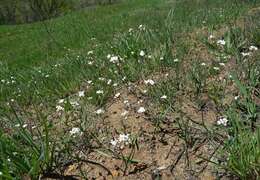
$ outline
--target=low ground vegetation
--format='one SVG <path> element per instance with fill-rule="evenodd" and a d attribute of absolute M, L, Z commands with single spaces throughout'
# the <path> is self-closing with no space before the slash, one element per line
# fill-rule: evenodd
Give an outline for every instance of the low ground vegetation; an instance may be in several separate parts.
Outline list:
<path fill-rule="evenodd" d="M 10 50 L 8 55 L 0 53 L 3 57 L 0 68 L 0 127 L 0 176 L 5 179 L 67 178 L 72 179 L 110 178 L 131 179 L 188 179 L 192 178 L 203 179 L 260 179 L 260 131 L 259 126 L 260 82 L 259 41 L 260 4 L 256 1 L 203 1 L 151 1 L 143 0 L 139 1 L 124 2 L 111 6 L 109 11 L 106 7 L 99 7 L 88 12 L 82 12 L 54 19 L 45 23 L 47 29 L 41 30 L 42 24 L 34 24 L 17 27 L 7 26 L 0 27 L 0 36 L 4 37 L 0 44 L 6 44 Z M 26 36 L 40 33 L 49 39 L 36 50 L 31 47 L 38 43 L 33 40 L 42 40 L 36 36 L 29 40 Z M 19 45 L 18 38 L 23 40 L 24 50 Z M 89 22 L 85 29 L 80 24 Z M 11 56 L 12 47 L 17 54 Z M 44 50 L 50 54 L 44 57 Z M 12 42 L 12 34 L 19 34 L 14 36 Z M 91 24 L 96 27 L 87 26 Z"/>

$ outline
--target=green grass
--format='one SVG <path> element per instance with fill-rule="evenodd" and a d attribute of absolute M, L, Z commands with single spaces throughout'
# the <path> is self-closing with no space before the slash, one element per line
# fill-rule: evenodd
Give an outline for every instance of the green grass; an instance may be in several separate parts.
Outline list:
<path fill-rule="evenodd" d="M 143 0 L 138 2 L 134 1 L 109 6 L 95 7 L 90 7 L 78 12 L 73 12 L 63 17 L 56 18 L 48 21 L 22 25 L 12 26 L 1 26 L 0 32 L 1 42 L 1 61 L 6 62 L 12 68 L 37 66 L 46 63 L 50 59 L 54 61 L 62 57 L 66 53 L 66 49 L 63 47 L 85 51 L 93 47 L 89 46 L 91 37 L 97 38 L 99 42 L 105 43 L 111 41 L 114 35 L 125 30 L 131 26 L 136 26 L 145 21 L 148 20 L 147 15 L 157 8 L 160 8 L 163 4 L 158 1 L 150 1 L 148 2 Z M 141 16 L 143 18 L 137 18 Z"/>
<path fill-rule="evenodd" d="M 97 43 L 102 47 L 103 51 L 96 55 L 97 58 L 103 58 L 106 54 L 111 53 L 109 48 L 112 43 L 114 38 L 131 28 L 136 27 L 140 24 L 144 24 L 148 27 L 157 31 L 159 43 L 166 43 L 168 37 L 174 36 L 172 41 L 178 41 L 178 36 L 173 35 L 186 31 L 190 31 L 194 28 L 204 26 L 203 21 L 211 28 L 217 28 L 221 23 L 230 21 L 250 7 L 250 4 L 238 4 L 236 8 L 232 7 L 236 5 L 231 2 L 225 7 L 219 2 L 211 2 L 206 5 L 203 1 L 194 4 L 190 2 L 186 3 L 172 1 L 131 1 L 106 7 L 91 8 L 74 13 L 52 20 L 33 24 L 13 26 L 1 26 L 0 31 L 1 40 L 0 45 L 1 49 L 0 54 L 2 66 L 1 79 L 7 79 L 11 76 L 20 76 L 20 83 L 24 85 L 25 82 L 30 82 L 32 76 L 36 78 L 35 81 L 39 81 L 34 69 L 43 69 L 48 72 L 55 63 L 66 62 L 64 56 L 68 55 L 72 60 L 78 54 L 83 57 L 87 54 L 87 52 L 94 49 L 93 44 Z M 75 72 L 71 72 L 68 76 L 63 78 L 67 81 L 61 85 L 53 84 L 45 84 L 39 87 L 39 91 L 46 89 L 42 96 L 53 96 L 53 94 L 61 94 L 68 93 L 82 82 L 82 74 Z M 165 28 L 163 18 L 166 17 L 170 9 L 173 9 L 173 16 Z M 18 95 L 12 95 L 8 94 L 9 90 L 5 90 L 6 87 L 2 87 L 2 98 L 6 99 L 7 95 L 9 100 Z M 20 87 L 23 93 L 29 92 L 24 87 Z M 34 99 L 34 97 L 23 96 L 27 99 Z M 154 42 L 147 46 L 159 45 Z M 91 38 L 96 38 L 95 42 L 91 41 Z M 71 56 L 72 52 L 75 56 Z"/>
<path fill-rule="evenodd" d="M 213 126 L 210 130 L 207 123 L 201 125 L 208 139 L 216 139 L 218 134 L 222 133 L 234 139 L 234 141 L 222 139 L 226 146 L 222 144 L 227 163 L 224 168 L 230 173 L 244 179 L 254 176 L 259 176 L 259 132 L 258 128 L 259 112 L 259 105 L 255 102 L 259 95 L 259 63 L 255 60 L 260 56 L 252 57 L 252 61 L 245 61 L 241 53 L 256 41 L 259 26 L 251 20 L 247 29 L 241 29 L 234 25 L 234 21 L 246 14 L 251 9 L 260 5 L 257 1 L 213 0 L 184 1 L 180 0 L 133 0 L 107 6 L 100 6 L 88 8 L 46 21 L 29 24 L 9 26 L 0 26 L 0 125 L 3 129 L 0 133 L 0 170 L 6 179 L 19 178 L 26 174 L 33 178 L 50 173 L 59 173 L 59 169 L 64 165 L 65 161 L 77 162 L 80 158 L 72 152 L 80 145 L 87 148 L 93 147 L 91 143 L 99 135 L 89 131 L 89 127 L 95 124 L 96 117 L 92 109 L 102 108 L 119 88 L 130 82 L 135 82 L 146 77 L 154 72 L 170 69 L 172 73 L 167 79 L 159 82 L 149 90 L 149 101 L 156 104 L 157 108 L 161 110 L 159 118 L 154 118 L 156 126 L 160 127 L 161 120 L 169 113 L 178 113 L 176 125 L 182 131 L 179 135 L 186 143 L 187 148 L 193 145 L 193 136 L 189 133 L 191 129 L 190 120 L 183 117 L 181 97 L 193 102 L 200 112 L 207 102 L 201 97 L 206 94 L 214 103 L 219 115 L 228 117 L 228 126 L 221 128 Z M 217 31 L 222 27 L 228 27 L 227 31 L 222 35 L 227 44 L 222 47 L 213 43 L 203 34 L 196 35 L 201 42 L 214 55 L 214 59 L 205 67 L 200 64 L 207 59 L 191 55 L 194 48 L 187 35 L 197 30 L 206 31 L 208 35 L 213 31 Z M 235 58 L 239 69 L 229 74 L 233 77 L 219 82 L 217 78 L 221 73 L 215 67 L 222 69 L 219 63 L 228 63 L 224 56 Z M 66 101 L 62 106 L 65 112 L 57 119 L 65 125 L 59 134 L 56 134 L 55 119 L 50 120 L 57 107 L 57 101 L 62 98 Z M 236 93 L 240 95 L 241 100 L 233 102 L 227 107 L 223 100 L 231 95 L 227 88 L 231 83 L 235 86 Z M 79 122 L 80 129 L 84 134 L 83 138 L 76 139 L 68 135 L 68 131 L 74 126 L 73 122 Z M 118 57 L 118 62 L 114 63 L 110 62 L 109 54 Z M 81 90 L 85 90 L 85 97 L 79 98 L 76 94 Z M 243 143 L 244 138 L 252 137 L 247 145 Z M 79 106 L 73 107 L 72 101 L 77 101 Z M 236 157 L 240 148 L 243 148 L 239 153 L 240 159 Z M 190 69 L 185 69 L 187 64 L 191 64 Z M 36 130 L 31 129 L 33 125 L 37 125 Z M 140 54 L 141 50 L 145 52 L 144 56 Z M 101 89 L 104 93 L 98 94 Z M 165 94 L 168 98 L 162 99 Z M 30 129 L 26 129 L 29 123 Z M 259 19 L 258 15 L 253 17 Z"/>

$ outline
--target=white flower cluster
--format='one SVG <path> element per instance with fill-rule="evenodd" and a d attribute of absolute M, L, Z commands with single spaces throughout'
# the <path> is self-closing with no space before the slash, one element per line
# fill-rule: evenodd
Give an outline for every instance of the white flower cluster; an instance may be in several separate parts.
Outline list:
<path fill-rule="evenodd" d="M 139 54 L 142 58 L 143 57 L 145 56 L 145 53 L 142 49 Z"/>
<path fill-rule="evenodd" d="M 148 80 L 144 80 L 144 83 L 147 85 L 154 85 L 155 83 L 153 80 L 149 79 Z"/>
<path fill-rule="evenodd" d="M 221 69 L 218 67 L 213 67 L 214 70 L 219 71 Z"/>
<path fill-rule="evenodd" d="M 241 54 L 244 58 L 245 57 L 251 56 L 251 52 L 241 52 Z"/>
<path fill-rule="evenodd" d="M 82 134 L 82 130 L 81 132 L 80 128 L 76 127 L 73 127 L 70 131 L 70 135 L 76 137 L 74 136 L 81 135 Z"/>
<path fill-rule="evenodd" d="M 167 97 L 168 96 L 164 95 L 159 98 L 163 99 L 167 99 Z"/>
<path fill-rule="evenodd" d="M 126 145 L 132 142 L 130 140 L 130 135 L 128 134 L 120 134 L 119 137 L 114 139 L 110 141 L 110 144 L 114 147 L 118 146 L 119 145 Z"/>
<path fill-rule="evenodd" d="M 114 99 L 119 98 L 121 94 L 122 93 L 117 93 L 114 95 Z"/>
<path fill-rule="evenodd" d="M 248 57 L 252 55 L 253 51 L 257 51 L 258 49 L 258 47 L 252 45 L 248 48 L 249 50 L 249 52 L 241 52 L 241 54 L 244 58 Z M 251 52 L 250 53 L 250 51 L 251 51 Z"/>
<path fill-rule="evenodd" d="M 139 110 L 138 108 L 137 113 L 139 113 L 140 114 L 145 112 L 147 110 L 143 107 L 139 107 Z"/>
<path fill-rule="evenodd" d="M 104 109 L 100 108 L 101 109 L 96 110 L 96 114 L 99 115 L 104 113 L 105 112 Z"/>
<path fill-rule="evenodd" d="M 107 58 L 110 60 L 108 61 L 114 64 L 119 63 L 120 58 L 118 57 L 120 56 L 116 56 L 112 55 L 111 57 L 110 53 L 108 56 L 107 54 Z"/>
<path fill-rule="evenodd" d="M 145 31 L 146 29 L 144 25 L 140 24 L 138 27 L 139 30 L 141 31 Z"/>
<path fill-rule="evenodd" d="M 173 60 L 175 63 L 179 62 L 179 58 L 178 60 L 177 58 Z"/>
<path fill-rule="evenodd" d="M 69 102 L 71 106 L 75 108 L 76 107 L 80 106 L 80 104 L 76 101 L 71 101 Z"/>
<path fill-rule="evenodd" d="M 209 39 L 211 39 L 215 38 L 214 35 L 211 34 L 209 37 Z"/>
<path fill-rule="evenodd" d="M 223 117 L 219 118 L 219 120 L 217 122 L 218 126 L 219 125 L 227 126 L 228 120 L 227 118 Z"/>
<path fill-rule="evenodd" d="M 96 94 L 104 94 L 104 91 L 102 90 L 98 90 L 97 89 Z"/>
<path fill-rule="evenodd" d="M 217 44 L 220 45 L 224 46 L 226 44 L 225 40 L 219 40 L 218 39 Z"/>
<path fill-rule="evenodd" d="M 249 47 L 249 50 L 252 51 L 257 51 L 259 49 L 257 47 L 252 45 L 252 46 Z"/>
<path fill-rule="evenodd" d="M 59 112 L 64 111 L 64 108 L 62 106 L 58 105 L 56 107 L 56 111 Z"/>
<path fill-rule="evenodd" d="M 85 95 L 85 91 L 79 91 L 78 94 L 79 97 L 84 97 Z"/>

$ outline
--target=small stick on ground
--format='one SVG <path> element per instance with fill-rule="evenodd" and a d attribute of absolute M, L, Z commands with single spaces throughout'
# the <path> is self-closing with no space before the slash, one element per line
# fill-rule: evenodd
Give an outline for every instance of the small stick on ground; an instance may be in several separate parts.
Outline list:
<path fill-rule="evenodd" d="M 100 167 L 106 171 L 107 171 L 108 175 L 112 175 L 112 173 L 108 168 L 101 164 L 100 163 L 89 160 L 81 159 L 79 159 L 77 160 L 88 164 L 92 164 Z"/>
<path fill-rule="evenodd" d="M 173 172 L 173 171 L 176 166 L 180 160 L 183 155 L 185 151 L 185 146 L 180 152 L 178 155 L 176 160 L 173 165 L 170 166 L 170 170 L 172 174 Z"/>

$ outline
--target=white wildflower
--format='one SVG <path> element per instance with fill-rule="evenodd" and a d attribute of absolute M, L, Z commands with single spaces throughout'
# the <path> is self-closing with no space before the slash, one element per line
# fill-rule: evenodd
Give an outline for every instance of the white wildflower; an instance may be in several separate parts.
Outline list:
<path fill-rule="evenodd" d="M 114 97 L 115 99 L 119 97 L 121 94 L 122 93 L 116 93 Z"/>
<path fill-rule="evenodd" d="M 118 140 L 114 139 L 116 140 L 111 140 L 110 143 L 112 146 L 116 146 L 118 142 Z"/>
<path fill-rule="evenodd" d="M 237 100 L 239 99 L 239 96 L 235 96 L 234 99 Z"/>
<path fill-rule="evenodd" d="M 113 56 L 110 58 L 110 62 L 113 63 L 118 63 L 119 61 L 119 57 L 117 56 Z"/>
<path fill-rule="evenodd" d="M 206 63 L 202 62 L 204 63 L 201 63 L 202 66 L 206 66 Z"/>
<path fill-rule="evenodd" d="M 119 84 L 115 83 L 114 82 L 113 87 L 117 87 L 118 85 Z"/>
<path fill-rule="evenodd" d="M 110 78 L 107 82 L 107 85 L 110 85 L 112 81 Z"/>
<path fill-rule="evenodd" d="M 86 53 L 89 55 L 93 54 L 93 50 L 89 51 Z"/>
<path fill-rule="evenodd" d="M 23 126 L 21 127 L 25 128 L 29 125 L 27 124 L 23 124 Z"/>
<path fill-rule="evenodd" d="M 172 61 L 176 62 L 179 62 L 179 60 L 177 58 Z"/>
<path fill-rule="evenodd" d="M 222 125 L 227 126 L 228 120 L 227 118 L 223 117 L 221 118 L 217 121 L 218 126 L 219 125 Z"/>
<path fill-rule="evenodd" d="M 211 34 L 209 37 L 209 39 L 213 39 L 215 37 Z"/>
<path fill-rule="evenodd" d="M 89 61 L 88 64 L 89 65 L 93 65 L 94 62 L 93 61 Z"/>
<path fill-rule="evenodd" d="M 225 63 L 219 63 L 220 66 L 225 66 Z"/>
<path fill-rule="evenodd" d="M 221 69 L 218 67 L 213 67 L 213 69 L 217 71 Z"/>
<path fill-rule="evenodd" d="M 97 78 L 101 81 L 105 81 L 105 79 L 106 78 L 102 77 Z"/>
<path fill-rule="evenodd" d="M 141 99 L 140 101 L 139 99 L 137 103 L 140 104 L 144 101 Z"/>
<path fill-rule="evenodd" d="M 125 110 L 121 113 L 121 116 L 125 117 L 129 112 Z"/>
<path fill-rule="evenodd" d="M 97 110 L 96 109 L 96 114 L 99 114 L 97 115 L 102 114 L 105 112 L 102 108 L 101 108 Z"/>
<path fill-rule="evenodd" d="M 146 111 L 144 107 L 140 107 L 137 112 L 138 113 L 144 113 Z"/>
<path fill-rule="evenodd" d="M 109 53 L 107 56 L 107 59 L 110 59 L 111 57 L 111 55 Z"/>
<path fill-rule="evenodd" d="M 141 25 L 138 26 L 138 29 L 144 31 L 145 30 L 145 26 L 141 24 Z"/>
<path fill-rule="evenodd" d="M 224 45 L 226 44 L 225 40 L 219 40 L 218 39 L 217 44 L 225 46 Z"/>
<path fill-rule="evenodd" d="M 249 49 L 251 51 L 257 51 L 259 49 L 255 46 L 250 46 Z"/>
<path fill-rule="evenodd" d="M 123 103 L 127 106 L 131 105 L 130 104 L 128 100 L 124 100 Z"/>
<path fill-rule="evenodd" d="M 56 111 L 59 112 L 60 111 L 64 111 L 64 108 L 62 106 L 58 105 L 56 107 Z"/>
<path fill-rule="evenodd" d="M 84 97 L 85 95 L 85 91 L 79 91 L 78 94 L 79 97 Z"/>
<path fill-rule="evenodd" d="M 97 89 L 96 94 L 103 94 L 105 92 L 102 90 L 98 90 Z"/>
<path fill-rule="evenodd" d="M 118 140 L 120 142 L 128 142 L 129 140 L 129 134 L 120 134 Z"/>
<path fill-rule="evenodd" d="M 64 99 L 60 99 L 58 102 L 58 104 L 60 104 L 64 103 Z"/>
<path fill-rule="evenodd" d="M 250 56 L 252 54 L 250 52 L 244 53 L 246 52 L 241 52 L 241 55 L 244 57 Z"/>
<path fill-rule="evenodd" d="M 145 56 L 145 52 L 142 50 L 141 50 L 139 55 L 142 57 Z"/>
<path fill-rule="evenodd" d="M 145 90 L 141 91 L 145 94 L 147 93 L 147 90 Z"/>
<path fill-rule="evenodd" d="M 70 135 L 74 136 L 73 135 L 81 134 L 81 132 L 80 128 L 75 127 L 70 130 Z"/>
<path fill-rule="evenodd" d="M 53 66 L 57 67 L 62 65 L 61 64 L 56 64 Z"/>
<path fill-rule="evenodd" d="M 168 96 L 165 95 L 161 96 L 161 99 L 167 99 L 167 97 Z"/>
<path fill-rule="evenodd" d="M 131 33 L 133 30 L 133 28 L 129 28 L 128 32 Z"/>
<path fill-rule="evenodd" d="M 79 106 L 79 103 L 76 101 L 70 101 L 70 104 L 74 107 Z"/>
<path fill-rule="evenodd" d="M 153 80 L 149 79 L 148 80 L 144 80 L 144 82 L 145 84 L 154 85 L 155 83 Z"/>

